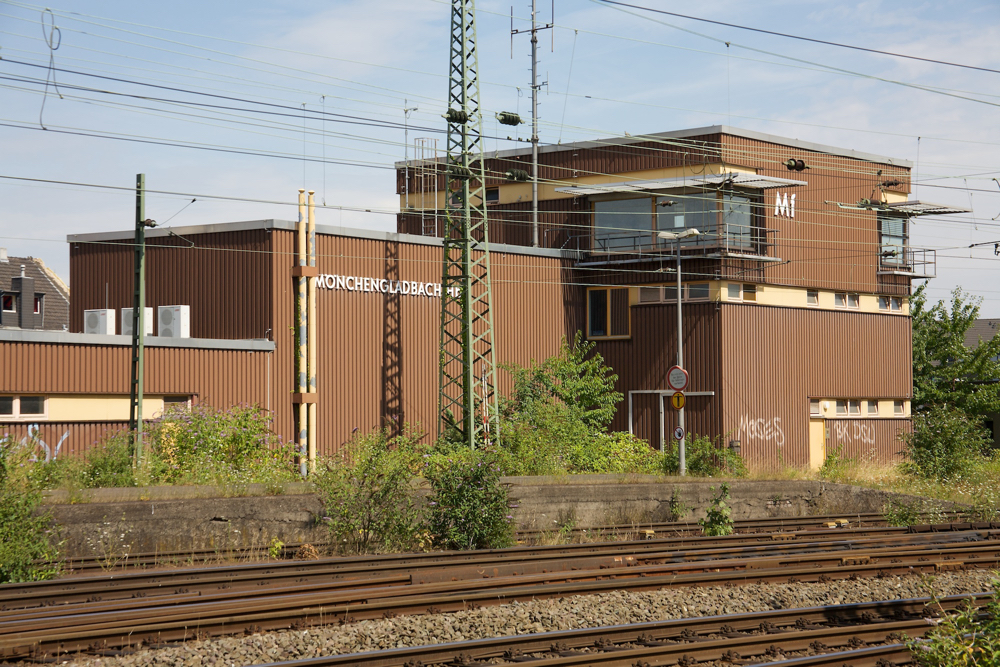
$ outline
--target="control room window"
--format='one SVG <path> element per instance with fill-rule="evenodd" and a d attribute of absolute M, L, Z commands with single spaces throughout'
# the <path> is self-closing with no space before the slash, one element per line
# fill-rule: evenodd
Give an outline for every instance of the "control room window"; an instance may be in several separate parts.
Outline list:
<path fill-rule="evenodd" d="M 627 338 L 630 334 L 629 311 L 629 288 L 597 288 L 588 291 L 588 338 Z"/>
<path fill-rule="evenodd" d="M 653 219 L 653 204 L 650 197 L 594 202 L 594 249 L 598 251 L 627 251 L 649 246 L 654 243 L 652 223 Z"/>
<path fill-rule="evenodd" d="M 1 299 L 2 299 L 2 310 L 5 312 L 16 312 L 15 301 L 14 295 L 4 294 Z"/>
<path fill-rule="evenodd" d="M 819 306 L 819 295 L 818 291 L 810 290 L 807 293 L 807 306 Z"/>
<path fill-rule="evenodd" d="M 883 265 L 893 265 L 902 266 L 906 264 L 906 250 L 908 242 L 908 222 L 906 217 L 878 212 L 878 222 L 880 241 L 880 260 Z"/>

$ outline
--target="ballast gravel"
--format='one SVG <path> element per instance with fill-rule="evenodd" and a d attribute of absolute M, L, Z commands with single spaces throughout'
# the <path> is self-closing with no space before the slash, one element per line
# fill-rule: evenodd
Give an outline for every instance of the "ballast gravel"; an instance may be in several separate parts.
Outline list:
<path fill-rule="evenodd" d="M 113 657 L 71 656 L 63 664 L 90 667 L 135 667 L 146 666 L 191 667 L 227 667 L 258 664 L 336 654 L 349 653 L 513 635 L 660 620 L 919 597 L 928 596 L 927 580 L 917 575 L 868 579 L 842 580 L 824 583 L 754 584 L 741 586 L 671 589 L 643 592 L 616 591 L 608 593 L 520 602 L 453 613 L 407 616 L 381 620 L 363 620 L 346 625 L 263 633 L 246 636 L 213 638 L 155 649 L 143 649 L 127 655 Z M 939 596 L 989 591 L 996 574 L 985 569 L 937 574 L 932 583 Z"/>

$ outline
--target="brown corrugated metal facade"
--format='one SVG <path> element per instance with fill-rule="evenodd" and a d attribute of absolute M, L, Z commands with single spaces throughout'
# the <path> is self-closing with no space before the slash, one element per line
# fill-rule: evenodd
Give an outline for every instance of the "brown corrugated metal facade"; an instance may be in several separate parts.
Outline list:
<path fill-rule="evenodd" d="M 815 464 L 816 417 L 810 418 L 810 400 L 907 401 L 911 396 L 910 317 L 898 312 L 805 307 L 806 289 L 908 297 L 910 278 L 878 274 L 880 245 L 875 212 L 836 207 L 881 196 L 880 183 L 900 198 L 909 190 L 909 169 L 894 161 L 719 128 L 651 140 L 621 139 L 545 148 L 540 176 L 569 183 L 578 176 L 605 175 L 610 183 L 661 169 L 658 177 L 721 165 L 809 183 L 798 187 L 795 217 L 774 214 L 774 190 L 764 190 L 759 225 L 777 231 L 767 259 L 685 253 L 683 280 L 715 284 L 713 299 L 684 303 L 684 359 L 691 378 L 685 413 L 688 432 L 741 442 L 742 452 L 753 467 Z M 623 261 L 589 252 L 590 200 L 580 196 L 559 196 L 540 202 L 540 249 L 531 249 L 530 202 L 512 200 L 489 207 L 496 349 L 499 363 L 538 361 L 556 352 L 562 339 L 586 327 L 588 287 L 631 286 L 611 293 L 608 304 L 629 319 L 611 321 L 611 339 L 595 338 L 596 348 L 619 376 L 617 387 L 626 396 L 612 425 L 660 445 L 660 392 L 667 392 L 667 371 L 676 361 L 676 305 L 638 302 L 639 285 L 672 282 L 673 256 Z M 146 391 L 192 395 L 219 406 L 251 401 L 272 409 L 278 434 L 293 437 L 295 257 L 295 224 L 278 220 L 179 228 L 175 237 L 154 228 L 147 238 L 147 305 L 191 305 L 191 337 L 210 339 L 267 339 L 274 342 L 274 353 L 162 347 L 147 350 Z M 436 297 L 338 288 L 332 276 L 440 284 L 442 239 L 424 235 L 420 211 L 400 214 L 398 234 L 318 227 L 318 440 L 320 453 L 332 453 L 354 433 L 401 421 L 436 429 L 440 303 Z M 11 343 L 0 345 L 2 391 L 66 392 L 122 394 L 127 392 L 127 347 Z M 129 233 L 71 236 L 71 331 L 81 331 L 84 309 L 131 306 L 133 253 Z M 889 461 L 899 451 L 897 433 L 909 429 L 909 418 L 824 419 L 826 451 Z M 756 283 L 771 300 L 744 304 L 726 300 L 717 281 Z M 501 154 L 486 159 L 488 187 L 502 187 L 504 170 L 528 166 L 524 154 Z M 667 441 L 678 419 L 669 403 L 662 413 Z M 809 169 L 790 173 L 782 163 L 789 158 L 804 160 Z M 90 438 L 99 425 L 73 426 Z M 501 373 L 500 392 L 509 389 L 506 373 Z"/>

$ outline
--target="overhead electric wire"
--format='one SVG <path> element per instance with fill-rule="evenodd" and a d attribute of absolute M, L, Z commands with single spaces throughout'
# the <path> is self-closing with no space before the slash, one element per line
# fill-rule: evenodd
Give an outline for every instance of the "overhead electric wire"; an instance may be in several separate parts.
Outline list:
<path fill-rule="evenodd" d="M 637 5 L 621 2 L 617 0 L 598 0 L 603 3 L 623 6 L 644 11 L 652 12 L 681 18 L 754 32 L 825 45 L 906 59 L 967 69 L 1000 74 L 1000 70 L 898 53 L 863 47 L 763 29 L 698 17 Z"/>

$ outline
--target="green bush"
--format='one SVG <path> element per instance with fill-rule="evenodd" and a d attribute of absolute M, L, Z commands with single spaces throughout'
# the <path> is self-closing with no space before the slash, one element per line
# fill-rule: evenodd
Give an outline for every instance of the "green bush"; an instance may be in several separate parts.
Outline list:
<path fill-rule="evenodd" d="M 628 433 L 615 432 L 610 434 L 596 433 L 572 446 L 568 454 L 568 461 L 572 472 L 583 473 L 645 473 L 650 474 L 659 472 L 662 466 L 660 454 L 652 449 L 647 442 Z"/>
<path fill-rule="evenodd" d="M 941 480 L 951 480 L 963 474 L 977 461 L 981 460 L 989 444 L 988 432 L 978 421 L 956 408 L 948 406 L 935 406 L 913 417 L 913 432 L 900 435 L 909 461 L 908 470 L 922 477 Z"/>
<path fill-rule="evenodd" d="M 717 438 L 715 444 L 710 437 L 687 433 L 685 441 L 685 461 L 688 475 L 711 477 L 723 476 L 732 477 L 744 477 L 749 473 L 741 456 L 721 444 L 724 438 Z M 666 451 L 662 460 L 662 469 L 667 474 L 679 474 L 679 447 L 673 443 L 670 448 Z"/>
<path fill-rule="evenodd" d="M 394 437 L 384 430 L 356 437 L 336 456 L 321 461 L 311 479 L 316 487 L 324 506 L 325 515 L 322 521 L 329 531 L 338 551 L 346 553 L 373 553 L 412 549 L 415 544 L 419 530 L 420 517 L 412 496 L 412 482 L 420 459 L 417 443 L 422 434 L 406 426 L 401 434 Z"/>
<path fill-rule="evenodd" d="M 569 469 L 568 454 L 574 443 L 588 441 L 593 431 L 578 417 L 580 412 L 550 397 L 529 403 L 524 412 L 508 412 L 500 422 L 502 450 L 497 452 L 498 462 L 506 475 L 550 475 L 566 473 Z"/>
<path fill-rule="evenodd" d="M 963 605 L 956 613 L 946 613 L 936 627 L 929 632 L 923 640 L 908 640 L 907 645 L 916 664 L 922 667 L 958 667 L 962 666 L 991 667 L 1000 667 L 1000 591 L 1000 581 L 995 581 L 993 597 L 984 610 L 979 610 L 972 604 Z M 985 618 L 980 614 L 985 610 Z"/>
<path fill-rule="evenodd" d="M 437 547 L 462 550 L 506 547 L 513 543 L 513 520 L 507 487 L 500 482 L 501 470 L 495 452 L 480 450 L 456 450 L 449 453 L 439 452 L 429 456 L 423 474 L 431 482 L 432 492 L 427 501 L 427 525 Z"/>
<path fill-rule="evenodd" d="M 19 443 L 10 438 L 0 438 L 0 583 L 11 583 L 42 580 L 58 575 L 60 571 L 58 548 L 54 541 L 54 533 L 49 516 L 36 514 L 41 500 L 40 488 L 32 483 L 30 469 L 35 466 L 19 447 Z"/>

